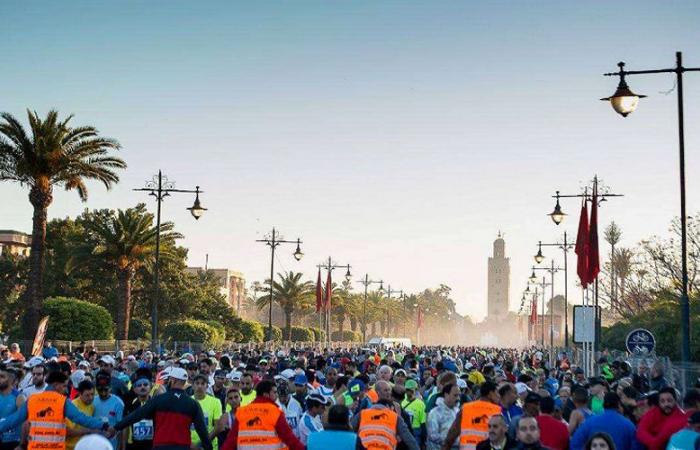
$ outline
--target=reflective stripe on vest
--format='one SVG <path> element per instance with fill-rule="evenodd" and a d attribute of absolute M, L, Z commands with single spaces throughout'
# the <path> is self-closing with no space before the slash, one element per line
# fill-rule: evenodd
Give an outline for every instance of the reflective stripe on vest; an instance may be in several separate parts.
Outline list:
<path fill-rule="evenodd" d="M 490 417 L 494 415 L 501 414 L 501 407 L 492 403 L 480 400 L 464 404 L 461 411 L 460 438 L 460 450 L 474 450 L 479 442 L 488 438 L 488 422 Z"/>
<path fill-rule="evenodd" d="M 29 429 L 28 444 L 28 450 L 65 450 L 66 427 L 65 424 L 64 410 L 66 398 L 62 395 L 53 391 L 46 391 L 41 393 L 37 393 L 30 396 L 27 402 L 27 420 L 30 425 Z"/>
<path fill-rule="evenodd" d="M 288 448 L 280 439 L 275 430 L 276 424 L 282 412 L 277 405 L 272 403 L 255 402 L 239 408 L 236 412 L 236 418 L 239 428 L 237 440 L 237 447 L 241 450 L 281 450 Z"/>
<path fill-rule="evenodd" d="M 364 447 L 368 450 L 395 450 L 397 443 L 396 428 L 398 419 L 398 415 L 390 409 L 376 408 L 361 410 L 358 430 L 358 434 Z"/>

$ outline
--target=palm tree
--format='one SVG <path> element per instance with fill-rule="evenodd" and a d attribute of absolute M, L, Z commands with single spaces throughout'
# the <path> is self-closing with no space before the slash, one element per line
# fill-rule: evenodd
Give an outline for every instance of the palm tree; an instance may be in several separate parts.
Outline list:
<path fill-rule="evenodd" d="M 272 285 L 275 300 L 281 308 L 285 316 L 285 334 L 288 340 L 291 340 L 291 326 L 293 315 L 297 312 L 309 310 L 312 308 L 312 299 L 314 299 L 314 286 L 312 282 L 308 281 L 301 281 L 303 274 L 290 271 L 283 275 L 279 273 L 280 282 L 274 281 Z M 269 296 L 262 296 L 257 301 L 257 306 L 259 310 L 269 306 Z M 269 286 L 269 280 L 267 282 Z"/>
<path fill-rule="evenodd" d="M 99 136 L 97 130 L 90 126 L 69 127 L 72 115 L 60 122 L 57 111 L 51 110 L 42 121 L 36 112 L 27 111 L 30 130 L 30 135 L 15 117 L 8 113 L 0 114 L 0 181 L 13 181 L 29 188 L 29 200 L 34 209 L 30 261 L 30 269 L 26 293 L 27 309 L 23 328 L 25 336 L 31 338 L 36 331 L 43 303 L 43 280 L 45 261 L 47 210 L 53 199 L 53 187 L 59 186 L 69 190 L 76 190 L 82 201 L 87 201 L 86 179 L 101 181 L 107 189 L 120 180 L 114 170 L 127 167 L 123 160 L 109 155 L 109 151 L 119 149 L 121 145 L 115 140 Z"/>
<path fill-rule="evenodd" d="M 615 246 L 620 240 L 622 235 L 622 231 L 616 223 L 613 220 L 604 231 L 604 238 L 611 246 L 611 253 L 610 260 L 614 261 L 616 257 L 615 252 Z M 615 264 L 610 265 L 611 270 L 610 277 L 612 279 L 610 297 L 611 295 L 611 304 L 615 302 L 617 297 L 616 286 L 616 281 Z"/>
<path fill-rule="evenodd" d="M 107 217 L 86 221 L 86 230 L 90 238 L 88 243 L 78 251 L 72 260 L 72 266 L 88 264 L 96 260 L 106 263 L 114 269 L 118 280 L 118 303 L 116 309 L 117 339 L 128 340 L 132 307 L 131 296 L 132 284 L 137 271 L 142 267 L 151 268 L 155 261 L 157 227 L 153 225 L 154 215 L 147 212 L 145 204 L 140 204 L 133 208 L 117 211 L 116 216 L 113 212 Z M 174 256 L 175 240 L 184 237 L 178 233 L 173 231 L 174 225 L 171 221 L 160 224 L 160 257 L 164 260 Z"/>

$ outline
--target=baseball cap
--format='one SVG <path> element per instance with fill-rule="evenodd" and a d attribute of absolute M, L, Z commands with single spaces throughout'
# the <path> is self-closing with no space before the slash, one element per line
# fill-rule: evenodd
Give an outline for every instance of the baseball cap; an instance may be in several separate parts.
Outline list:
<path fill-rule="evenodd" d="M 408 379 L 405 383 L 405 389 L 408 390 L 417 390 L 419 386 L 417 382 L 418 381 L 416 381 L 412 379 Z"/>
<path fill-rule="evenodd" d="M 282 371 L 281 374 L 285 379 L 289 380 L 294 378 L 295 377 L 295 373 L 293 369 L 286 369 Z"/>
<path fill-rule="evenodd" d="M 236 382 L 240 382 L 242 377 L 242 373 L 237 371 L 233 371 L 228 374 L 228 378 L 232 381 Z"/>
<path fill-rule="evenodd" d="M 115 365 L 115 359 L 110 355 L 103 355 L 100 359 L 99 361 L 113 366 Z"/>
<path fill-rule="evenodd" d="M 25 368 L 27 368 L 31 369 L 43 363 L 45 359 L 39 356 L 35 356 L 28 360 L 24 365 Z"/>
<path fill-rule="evenodd" d="M 172 369 L 169 374 L 169 378 L 181 381 L 187 381 L 188 379 L 187 371 L 185 369 L 179 368 L 172 368 Z"/>
<path fill-rule="evenodd" d="M 518 382 L 516 383 L 515 384 L 515 388 L 517 392 L 518 395 L 520 395 L 530 390 L 526 384 L 522 382 Z"/>
<path fill-rule="evenodd" d="M 459 389 L 466 389 L 468 386 L 467 382 L 463 379 L 462 378 L 458 378 L 457 381 L 457 385 Z"/>
<path fill-rule="evenodd" d="M 298 374 L 300 375 L 296 375 L 294 379 L 294 384 L 297 385 L 303 385 L 307 384 L 308 381 L 306 375 L 302 374 Z"/>
<path fill-rule="evenodd" d="M 307 400 L 307 406 L 311 401 L 316 402 L 322 405 L 327 405 L 329 401 L 327 398 L 320 394 L 316 393 L 312 393 L 307 397 L 306 402 Z"/>
<path fill-rule="evenodd" d="M 403 369 L 398 369 L 400 370 L 396 370 L 396 372 L 394 374 L 395 376 L 401 374 L 405 377 L 407 376 L 406 371 Z"/>
<path fill-rule="evenodd" d="M 366 386 L 364 382 L 361 380 L 357 379 L 353 379 L 349 384 L 348 386 L 348 390 L 351 396 L 358 395 L 362 392 L 366 390 Z"/>
<path fill-rule="evenodd" d="M 112 445 L 110 441 L 102 435 L 96 434 L 91 434 L 84 436 L 79 440 L 75 446 L 75 450 L 112 450 Z"/>
<path fill-rule="evenodd" d="M 269 362 L 265 359 L 260 359 L 259 361 L 259 365 L 266 364 Z"/>

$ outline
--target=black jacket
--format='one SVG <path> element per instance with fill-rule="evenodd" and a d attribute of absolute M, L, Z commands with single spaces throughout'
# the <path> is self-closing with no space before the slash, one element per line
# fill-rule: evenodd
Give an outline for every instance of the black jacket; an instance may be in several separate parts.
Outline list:
<path fill-rule="evenodd" d="M 505 445 L 502 450 L 512 450 L 517 447 L 517 443 L 506 435 L 506 441 Z M 479 442 L 476 447 L 476 450 L 492 450 L 489 439 Z"/>

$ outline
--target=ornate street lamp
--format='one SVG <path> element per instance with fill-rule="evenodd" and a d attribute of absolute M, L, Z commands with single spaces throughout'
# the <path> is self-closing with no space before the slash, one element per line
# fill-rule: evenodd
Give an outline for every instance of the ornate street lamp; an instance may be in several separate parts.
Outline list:
<path fill-rule="evenodd" d="M 195 194 L 196 194 L 194 203 L 192 207 L 186 209 L 190 211 L 195 220 L 198 220 L 204 213 L 208 209 L 202 207 L 199 199 L 199 195 L 200 191 L 199 186 L 196 186 Z"/>
<path fill-rule="evenodd" d="M 567 214 L 563 213 L 563 212 L 560 205 L 559 198 L 559 191 L 556 191 L 556 204 L 554 209 L 552 213 L 549 214 L 549 215 L 555 224 L 558 225 L 562 223 L 562 222 L 565 218 Z"/>
<path fill-rule="evenodd" d="M 632 92 L 625 81 L 625 76 L 626 74 L 624 70 L 625 62 L 619 62 L 618 65 L 620 69 L 618 73 L 620 80 L 617 88 L 614 94 L 609 97 L 601 98 L 602 101 L 609 101 L 614 110 L 619 114 L 624 117 L 636 110 L 640 98 L 645 98 L 647 95 L 639 95 Z"/>
<path fill-rule="evenodd" d="M 540 240 L 538 251 L 534 258 L 537 264 L 540 264 L 545 258 L 543 254 L 542 253 L 542 245 Z"/>

